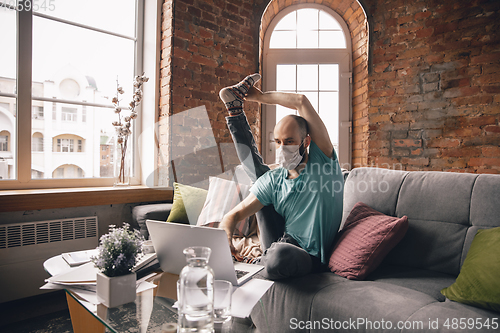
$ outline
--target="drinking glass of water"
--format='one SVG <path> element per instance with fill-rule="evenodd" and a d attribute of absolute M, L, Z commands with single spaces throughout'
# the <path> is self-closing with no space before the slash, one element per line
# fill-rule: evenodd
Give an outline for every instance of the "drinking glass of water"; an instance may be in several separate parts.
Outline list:
<path fill-rule="evenodd" d="M 233 286 L 231 282 L 223 280 L 214 280 L 214 323 L 223 323 L 228 322 L 231 318 L 231 301 L 233 289 Z"/>

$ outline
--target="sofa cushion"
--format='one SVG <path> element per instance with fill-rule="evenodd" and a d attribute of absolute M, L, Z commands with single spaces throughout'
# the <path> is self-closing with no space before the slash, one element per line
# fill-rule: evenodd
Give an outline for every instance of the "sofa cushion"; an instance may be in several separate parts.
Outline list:
<path fill-rule="evenodd" d="M 437 221 L 465 225 L 469 225 L 470 205 L 471 194 L 477 175 L 446 172 L 415 171 L 408 174 L 403 183 L 400 190 L 396 212 L 396 216 L 407 215 L 409 219 L 413 219 L 431 221 Z"/>
<path fill-rule="evenodd" d="M 500 206 L 495 198 L 500 198 L 500 176 L 498 175 L 481 174 L 477 178 L 472 191 L 470 207 L 470 221 L 473 226 L 469 228 L 462 253 L 461 260 L 461 264 L 463 264 L 469 248 L 478 229 L 496 227 L 500 226 Z"/>
<path fill-rule="evenodd" d="M 442 302 L 446 300 L 446 298 L 440 291 L 454 282 L 456 277 L 451 275 L 434 271 L 403 266 L 382 265 L 382 264 L 364 280 L 368 280 L 401 286 L 407 288 L 424 293 L 434 298 L 438 301 Z"/>
<path fill-rule="evenodd" d="M 459 303 L 446 299 L 446 302 L 437 302 L 431 303 L 423 307 L 414 313 L 408 318 L 408 322 L 419 325 L 419 330 L 405 330 L 401 332 L 427 332 L 454 333 L 497 332 L 499 327 L 499 318 L 497 313 L 480 308 Z"/>
<path fill-rule="evenodd" d="M 457 276 L 460 270 L 461 255 L 466 237 L 467 230 L 470 225 L 469 216 L 471 195 L 477 175 L 469 174 L 461 174 L 449 172 L 410 172 L 404 180 L 399 193 L 395 216 L 408 216 L 409 228 L 404 238 L 387 257 L 386 261 L 394 265 L 402 265 L 432 270 Z"/>
<path fill-rule="evenodd" d="M 500 227 L 495 228 L 479 230 L 475 236 L 456 282 L 449 287 L 445 288 L 441 291 L 445 296 L 451 300 L 484 308 L 500 312 Z"/>
<path fill-rule="evenodd" d="M 340 235 L 333 248 L 329 263 L 329 267 L 332 272 L 349 279 L 358 280 L 362 280 L 379 265 L 388 252 L 402 239 L 408 228 L 408 221 L 406 217 L 398 218 L 386 215 L 375 210 L 362 202 L 358 202 L 353 208 L 346 220 Z"/>
<path fill-rule="evenodd" d="M 498 198 L 500 198 L 500 175 L 489 175 L 483 174 L 478 176 L 475 182 L 471 197 L 470 212 L 470 221 L 473 226 L 492 227 L 496 227 L 500 226 L 500 221 L 498 217 L 500 216 L 500 205 L 498 202 Z"/>
<path fill-rule="evenodd" d="M 345 183 L 344 190 L 343 217 L 342 223 L 344 223 L 349 213 L 357 202 L 363 202 L 374 209 L 382 213 L 392 216 L 396 216 L 395 211 L 400 187 L 409 172 L 375 168 L 356 168 L 350 171 Z"/>
<path fill-rule="evenodd" d="M 359 281 L 347 280 L 347 283 L 330 284 L 317 293 L 310 308 L 310 321 L 321 321 L 326 317 L 329 323 L 333 323 L 337 325 L 347 323 L 342 327 L 324 326 L 309 330 L 302 330 L 302 332 L 400 332 L 421 332 L 417 330 L 410 330 L 406 331 L 397 329 L 398 322 L 404 321 L 421 308 L 436 302 L 434 298 L 414 290 L 391 284 L 369 281 Z M 382 325 L 383 320 L 385 324 L 383 329 Z"/>
<path fill-rule="evenodd" d="M 259 332 L 287 332 L 292 331 L 290 328 L 290 321 L 294 318 L 298 321 L 307 321 L 310 317 L 311 307 L 316 296 L 322 293 L 323 289 L 328 286 L 338 284 L 343 286 L 350 282 L 354 282 L 329 272 L 320 274 L 309 274 L 302 277 L 286 279 L 275 282 L 254 307 L 251 313 L 251 317 Z M 292 332 L 307 332 L 310 330 L 298 329 Z"/>
<path fill-rule="evenodd" d="M 163 203 L 161 204 L 153 204 L 141 205 L 135 206 L 132 210 L 132 217 L 133 221 L 136 221 L 139 226 L 141 235 L 145 237 L 145 239 L 149 239 L 149 233 L 146 224 L 146 220 L 148 219 L 160 221 L 165 221 L 167 218 L 172 208 L 172 203 Z"/>
<path fill-rule="evenodd" d="M 169 222 L 174 222 L 195 225 L 200 214 L 207 196 L 208 191 L 207 190 L 174 182 L 174 195 L 172 209 L 166 221 Z"/>

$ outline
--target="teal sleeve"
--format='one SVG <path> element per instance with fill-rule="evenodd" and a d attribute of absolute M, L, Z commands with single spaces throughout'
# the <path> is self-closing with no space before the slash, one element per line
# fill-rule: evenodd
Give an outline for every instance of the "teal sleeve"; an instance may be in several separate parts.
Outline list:
<path fill-rule="evenodd" d="M 257 180 L 250 189 L 250 192 L 255 195 L 259 202 L 265 206 L 272 205 L 272 184 L 270 174 L 270 172 L 266 172 L 266 173 L 257 179 Z"/>
<path fill-rule="evenodd" d="M 310 156 L 313 156 L 313 158 L 318 159 L 326 163 L 331 163 L 332 160 L 337 160 L 337 157 L 335 149 L 333 148 L 332 156 L 331 158 L 327 157 L 319 147 L 312 141 L 311 142 L 309 152 Z"/>

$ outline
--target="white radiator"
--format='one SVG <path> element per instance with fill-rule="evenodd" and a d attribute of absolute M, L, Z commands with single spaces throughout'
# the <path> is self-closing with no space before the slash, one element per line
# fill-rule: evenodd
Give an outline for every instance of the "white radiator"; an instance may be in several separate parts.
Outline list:
<path fill-rule="evenodd" d="M 31 296 L 43 293 L 39 288 L 44 284 L 44 280 L 50 276 L 43 268 L 43 262 L 49 258 L 62 253 L 94 248 L 98 246 L 98 220 L 96 216 L 35 222 L 0 225 L 0 303 Z"/>

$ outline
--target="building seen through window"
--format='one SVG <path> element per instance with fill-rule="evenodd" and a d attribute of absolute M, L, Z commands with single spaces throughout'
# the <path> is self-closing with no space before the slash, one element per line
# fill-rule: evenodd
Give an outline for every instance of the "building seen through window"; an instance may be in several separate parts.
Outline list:
<path fill-rule="evenodd" d="M 117 120 L 111 100 L 115 96 L 118 79 L 126 94 L 121 96 L 127 105 L 133 93 L 133 79 L 136 73 L 136 60 L 143 44 L 138 42 L 138 32 L 136 27 L 143 19 L 136 14 L 143 2 L 135 0 L 81 1 L 60 1 L 51 10 L 25 11 L 21 13 L 12 5 L 7 4 L 0 11 L 0 44 L 2 48 L 0 55 L 0 179 L 22 180 L 61 178 L 104 178 L 113 177 L 112 158 L 115 130 L 112 122 Z M 31 169 L 18 163 L 17 156 L 25 156 L 31 153 Z M 17 72 L 17 66 L 32 68 L 31 81 Z M 32 98 L 29 113 L 19 97 L 22 93 Z M 17 54 L 18 45 L 24 46 L 30 44 L 31 54 Z M 30 137 L 26 134 L 30 131 L 16 132 L 27 122 L 31 122 Z M 31 32 L 24 28 L 23 20 L 29 20 L 32 24 Z M 108 158 L 101 157 L 104 150 Z M 106 185 L 111 180 L 103 180 Z"/>

